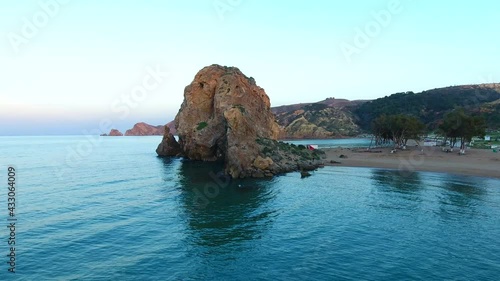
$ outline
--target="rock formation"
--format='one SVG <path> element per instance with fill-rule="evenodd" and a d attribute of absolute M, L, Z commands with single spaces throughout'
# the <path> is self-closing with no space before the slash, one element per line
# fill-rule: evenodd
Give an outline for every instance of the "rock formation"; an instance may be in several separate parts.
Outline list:
<path fill-rule="evenodd" d="M 182 151 L 180 146 L 178 142 L 175 140 L 174 136 L 170 133 L 170 129 L 169 126 L 164 126 L 164 134 L 162 142 L 159 145 L 156 151 L 158 155 L 169 156 L 178 156 L 182 155 Z"/>
<path fill-rule="evenodd" d="M 165 130 L 163 125 L 154 126 L 143 122 L 142 122 L 135 124 L 132 129 L 130 129 L 125 132 L 125 136 L 148 136 L 159 135 L 163 135 Z"/>
<path fill-rule="evenodd" d="M 123 136 L 123 135 L 119 130 L 115 129 L 111 129 L 110 134 L 109 132 L 108 136 Z"/>
<path fill-rule="evenodd" d="M 177 135 L 177 132 L 175 128 L 175 120 L 174 120 L 170 122 L 165 125 L 168 126 L 170 130 L 170 133 L 173 135 Z"/>
<path fill-rule="evenodd" d="M 269 98 L 261 87 L 257 86 L 254 79 L 246 76 L 238 68 L 213 65 L 204 68 L 197 73 L 192 83 L 184 89 L 184 100 L 175 119 L 175 125 L 179 139 L 180 152 L 176 147 L 177 143 L 170 132 L 166 129 L 162 143 L 158 146 L 157 153 L 161 156 L 173 156 L 180 155 L 195 160 L 211 161 L 222 160 L 225 164 L 225 172 L 234 178 L 271 176 L 275 174 L 300 169 L 304 166 L 314 166 L 314 161 L 320 157 L 307 150 L 302 150 L 300 155 L 293 155 L 293 149 L 278 152 L 280 146 L 291 147 L 287 144 L 279 143 L 275 140 L 281 135 L 281 130 L 271 111 Z"/>

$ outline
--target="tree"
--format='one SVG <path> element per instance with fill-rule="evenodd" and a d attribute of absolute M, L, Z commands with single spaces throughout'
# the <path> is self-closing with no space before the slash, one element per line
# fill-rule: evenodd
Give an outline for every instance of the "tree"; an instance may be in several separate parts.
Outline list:
<path fill-rule="evenodd" d="M 450 139 L 450 147 L 453 149 L 458 141 L 460 141 L 460 154 L 464 154 L 466 144 L 470 142 L 473 137 L 484 137 L 486 128 L 486 123 L 484 118 L 480 116 L 471 116 L 465 113 L 464 108 L 459 108 L 445 115 L 443 122 L 439 126 L 440 131 L 445 137 Z"/>
<path fill-rule="evenodd" d="M 424 124 L 420 120 L 415 117 L 402 114 L 396 115 L 382 115 L 375 119 L 372 124 L 372 132 L 376 138 L 376 144 L 386 143 L 390 141 L 394 143 L 395 147 L 405 147 L 409 139 L 414 139 L 418 140 L 423 133 L 425 128 Z"/>

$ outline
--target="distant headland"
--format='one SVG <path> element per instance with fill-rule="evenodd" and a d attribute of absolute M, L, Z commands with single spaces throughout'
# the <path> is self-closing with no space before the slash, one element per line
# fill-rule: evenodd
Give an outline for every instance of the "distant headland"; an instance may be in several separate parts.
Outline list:
<path fill-rule="evenodd" d="M 165 125 L 151 125 L 144 122 L 139 122 L 134 125 L 133 128 L 126 130 L 125 134 L 121 133 L 118 129 L 111 129 L 110 133 L 101 134 L 101 136 L 162 136 L 165 129 Z M 169 129 L 175 133 L 175 129 L 172 121 L 166 125 L 172 129 Z"/>

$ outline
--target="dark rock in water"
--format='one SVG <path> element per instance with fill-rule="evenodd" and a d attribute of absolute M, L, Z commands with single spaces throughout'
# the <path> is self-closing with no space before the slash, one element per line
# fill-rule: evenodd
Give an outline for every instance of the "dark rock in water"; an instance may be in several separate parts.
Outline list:
<path fill-rule="evenodd" d="M 169 126 L 165 126 L 164 129 L 164 134 L 162 142 L 159 144 L 156 150 L 156 153 L 161 156 L 179 156 L 183 153 L 180 146 L 177 142 L 174 137 L 170 132 Z"/>
<path fill-rule="evenodd" d="M 306 171 L 301 171 L 301 178 L 303 178 L 311 176 L 312 175 L 308 172 Z"/>
<path fill-rule="evenodd" d="M 319 164 L 317 162 L 316 164 L 310 163 L 302 163 L 304 164 L 299 164 L 299 170 L 306 171 L 312 171 L 316 169 L 317 169 Z"/>
<path fill-rule="evenodd" d="M 175 119 L 175 125 L 179 139 L 178 144 L 170 133 L 166 133 L 156 152 L 161 156 L 172 156 L 181 154 L 189 159 L 207 161 L 224 160 L 226 174 L 234 178 L 257 177 L 272 175 L 297 170 L 303 166 L 313 166 L 318 167 L 322 152 L 311 151 L 277 141 L 282 132 L 276 121 L 270 109 L 270 101 L 264 89 L 256 85 L 255 80 L 246 76 L 237 68 L 214 65 L 204 68 L 197 73 L 192 83 L 185 88 L 184 95 L 184 100 Z"/>

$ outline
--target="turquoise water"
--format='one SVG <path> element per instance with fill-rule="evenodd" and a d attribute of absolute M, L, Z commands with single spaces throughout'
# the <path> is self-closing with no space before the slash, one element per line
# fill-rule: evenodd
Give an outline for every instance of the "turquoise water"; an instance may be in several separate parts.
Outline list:
<path fill-rule="evenodd" d="M 84 137 L 0 137 L 0 181 L 7 183 L 7 165 L 14 165 L 17 171 L 16 275 L 8 273 L 6 263 L 8 250 L 6 238 L 0 242 L 1 253 L 0 280 L 497 280 L 500 275 L 500 180 L 432 173 L 400 173 L 396 171 L 362 168 L 326 167 L 315 172 L 312 177 L 301 179 L 299 173 L 290 173 L 273 179 L 232 181 L 213 175 L 220 171 L 221 166 L 181 160 L 157 158 L 154 151 L 161 137 L 112 137 L 88 140 Z M 0 220 L 7 226 L 6 187 L 1 193 Z M 1 237 L 8 237 L 7 229 L 2 226 Z"/>

